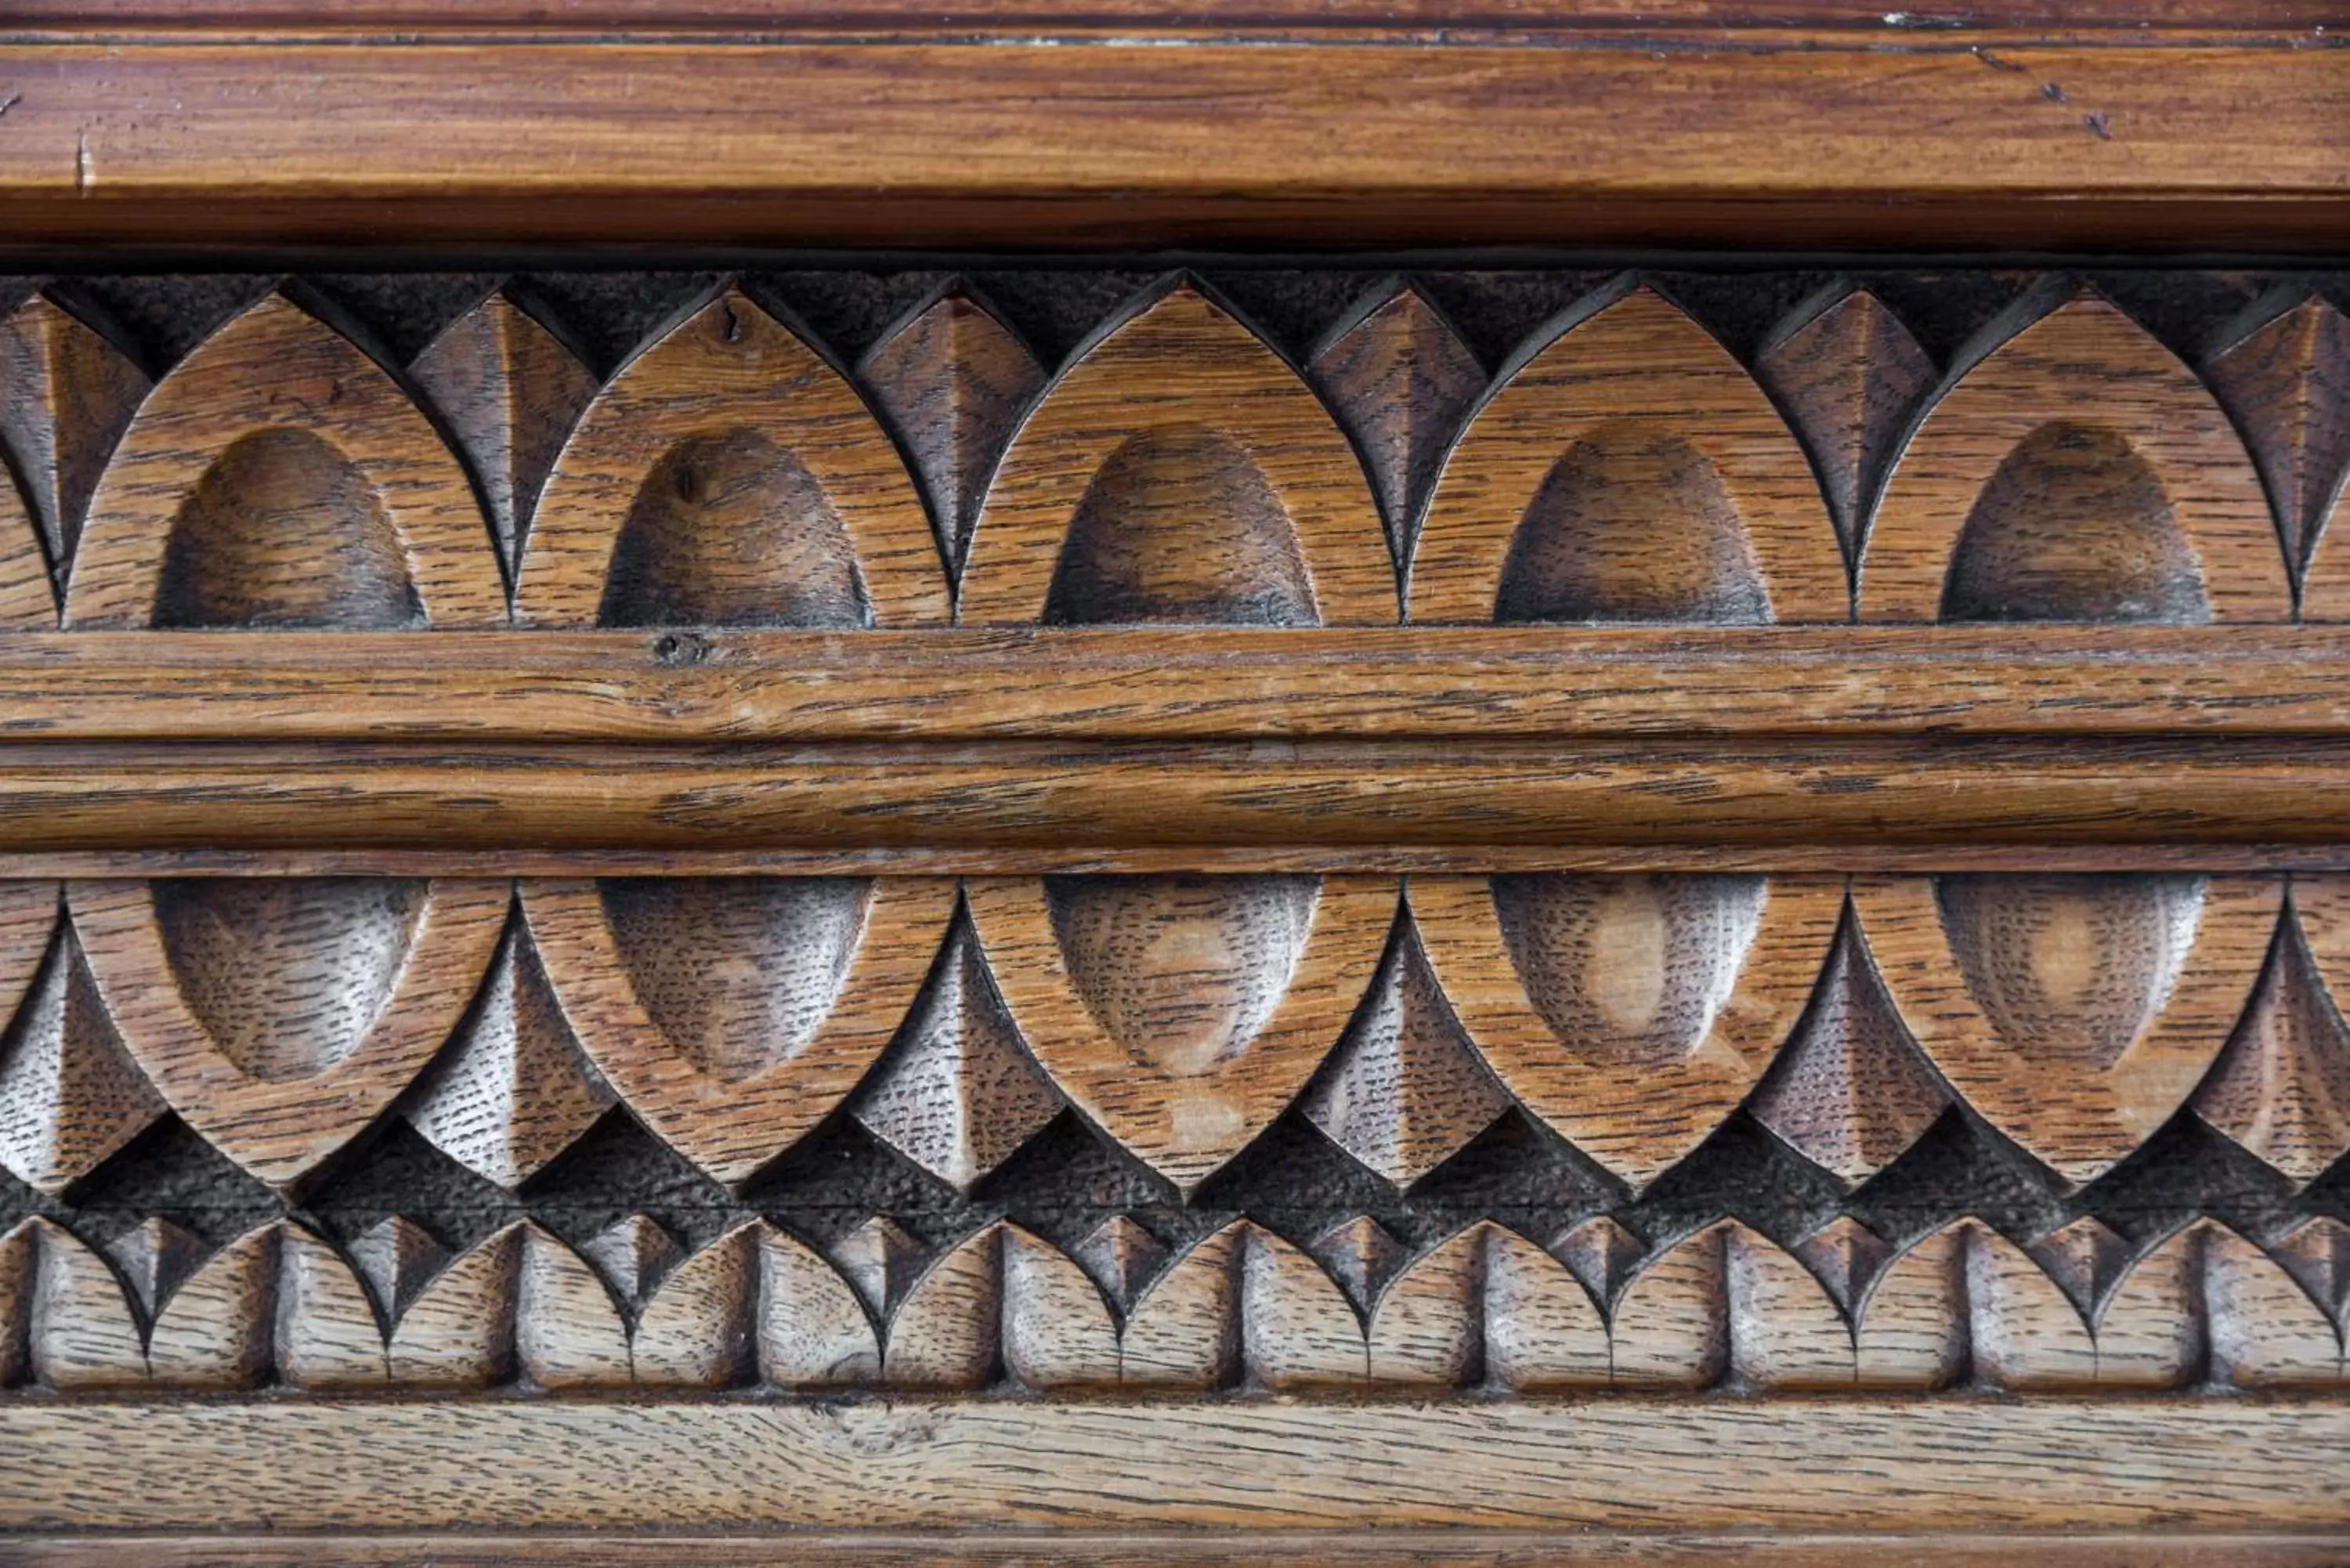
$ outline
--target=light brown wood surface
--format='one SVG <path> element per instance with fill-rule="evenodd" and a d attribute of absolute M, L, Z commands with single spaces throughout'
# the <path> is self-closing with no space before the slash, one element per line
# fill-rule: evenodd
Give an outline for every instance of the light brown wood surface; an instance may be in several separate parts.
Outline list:
<path fill-rule="evenodd" d="M 1845 1530 L 2139 1529 L 2151 1511 L 2176 1531 L 2317 1531 L 2342 1527 L 2337 1477 L 2346 1417 L 2339 1402 L 2067 1401 L 1913 1403 L 1859 1400 L 1558 1403 L 1022 1405 L 895 1399 L 837 1405 L 364 1403 L 290 1406 L 237 1401 L 155 1406 L 128 1428 L 101 1405 L 20 1409 L 7 1417 L 14 1452 L 0 1469 L 0 1519 L 17 1528 L 220 1529 L 267 1521 L 276 1529 L 372 1528 L 389 1512 L 420 1528 L 546 1526 L 644 1529 L 795 1524 L 831 1529 L 954 1528 L 979 1515 L 998 1528 L 1130 1529 L 1145 1519 L 1244 1529 L 1646 1527 L 1699 1532 L 1775 1523 L 1808 1532 L 1830 1511 Z M 57 1496 L 43 1467 L 101 1463 L 119 1480 L 101 1496 Z M 197 1482 L 228 1463 L 245 1480 L 242 1503 L 224 1507 Z M 1174 1443 L 1185 1459 L 1172 1488 L 1159 1457 Z"/>

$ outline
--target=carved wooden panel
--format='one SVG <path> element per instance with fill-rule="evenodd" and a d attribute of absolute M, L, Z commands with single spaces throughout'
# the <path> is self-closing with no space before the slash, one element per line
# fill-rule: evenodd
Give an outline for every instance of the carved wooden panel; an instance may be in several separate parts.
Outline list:
<path fill-rule="evenodd" d="M 827 1421 L 902 1501 L 955 1490 L 929 1434 L 967 1420 L 1045 1423 L 1102 1501 L 1176 1482 L 1108 1473 L 1159 1421 L 1329 1422 L 1439 1444 L 1451 1488 L 1468 1453 L 1615 1419 L 1638 1453 L 1748 1418 L 1794 1444 L 1861 1417 L 2011 1459 L 2044 1399 L 2192 1448 L 2219 1424 L 2350 1419 L 2350 562 L 2335 541 L 2350 481 L 2350 275 L 2320 270 L 1348 268 L 1264 263 L 1178 272 L 1092 262 L 1045 265 L 24 279 L 0 327 L 0 1427 L 71 1434 L 116 1412 L 237 1421 L 289 1449 L 454 1411 L 563 1455 L 651 1413 L 739 1456 L 741 1414 Z M 735 1479 L 712 1481 L 703 1523 L 830 1518 Z M 932 1424 L 900 1440 L 856 1427 L 876 1409 Z M 39 1513 L 0 1463 L 0 1523 Z M 467 1521 L 515 1519 L 495 1479 Z"/>

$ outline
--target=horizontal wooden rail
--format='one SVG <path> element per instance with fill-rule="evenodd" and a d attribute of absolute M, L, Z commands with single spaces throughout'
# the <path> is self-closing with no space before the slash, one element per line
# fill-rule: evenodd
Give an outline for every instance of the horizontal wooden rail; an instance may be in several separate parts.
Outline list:
<path fill-rule="evenodd" d="M 2304 32 L 2054 40 L 2026 33 L 1665 33 L 1531 47 L 1449 41 L 1191 42 L 1179 47 L 1130 47 L 1127 37 L 812 42 L 337 39 L 255 47 L 186 36 L 17 41 L 0 47 L 0 231 L 15 244 L 497 243 L 1149 245 L 1244 240 L 1288 246 L 1493 243 L 2233 247 L 2339 248 L 2350 229 L 2350 49 L 2314 27 Z"/>
<path fill-rule="evenodd" d="M 1159 850 L 1198 853 L 1313 846 L 1377 857 L 1411 847 L 1517 854 L 1545 847 L 1699 851 L 1721 847 L 1790 865 L 1798 852 L 1866 867 L 1887 847 L 2135 849 L 2190 856 L 2199 848 L 2350 846 L 2350 742 L 1960 741 L 1929 739 L 1738 742 L 1277 742 L 1164 745 L 1032 742 L 678 747 L 325 744 L 19 745 L 0 755 L 0 851 L 371 850 L 575 852 L 955 851 L 981 855 Z"/>
<path fill-rule="evenodd" d="M 908 632 L 44 633 L 0 636 L 0 740 L 437 740 L 608 742 L 1051 739 L 1154 740 L 1626 736 L 2154 735 L 2350 737 L 2350 627 L 2040 628 L 1957 626 L 1742 628 L 950 629 Z"/>
<path fill-rule="evenodd" d="M 2189 1398 L 2182 1400 L 1650 1399 L 1353 1404 L 1237 1402 L 1110 1404 L 954 1401 L 605 1403 L 187 1401 L 142 1405 L 133 1420 L 102 1402 L 16 1406 L 0 1416 L 0 1528 L 365 1528 L 395 1517 L 409 1528 L 812 1526 L 816 1528 L 1115 1527 L 1146 1522 L 1274 1529 L 1437 1527 L 1742 1527 L 2129 1529 L 2158 1515 L 2171 1528 L 2342 1529 L 2350 1520 L 2340 1476 L 2350 1453 L 2350 1403 Z"/>

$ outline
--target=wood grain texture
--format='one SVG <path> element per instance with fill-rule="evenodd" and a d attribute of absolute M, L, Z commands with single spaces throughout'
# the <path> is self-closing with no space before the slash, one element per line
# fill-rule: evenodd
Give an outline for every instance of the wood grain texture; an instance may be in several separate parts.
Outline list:
<path fill-rule="evenodd" d="M 1396 912 L 1396 883 L 1381 878 L 1267 877 L 1051 880 L 976 878 L 966 886 L 974 922 L 1004 999 L 1033 1052 L 1077 1106 L 1152 1168 L 1187 1192 L 1231 1158 L 1297 1095 L 1341 1033 L 1371 980 Z"/>
<path fill-rule="evenodd" d="M 2264 878 L 2006 878 L 1996 884 L 1956 878 L 1856 880 L 1853 904 L 1901 1017 L 1948 1080 L 1994 1124 L 2074 1183 L 2099 1175 L 2179 1106 L 2210 1066 L 2243 1010 L 2275 932 L 2282 888 Z"/>
<path fill-rule="evenodd" d="M 732 287 L 692 312 L 621 369 L 589 404 L 548 475 L 515 589 L 515 618 L 527 626 L 895 626 L 944 623 L 951 612 L 938 548 L 902 461 L 853 389 L 783 322 Z"/>
<path fill-rule="evenodd" d="M 1102 1568 L 1241 1568 L 1274 1551 L 1353 1568 L 1542 1568 L 1554 1564 L 1687 1565 L 1717 1563 L 1725 1556 L 1762 1564 L 1800 1563 L 1811 1568 L 1865 1568 L 1891 1555 L 1926 1568 L 1995 1568 L 2024 1552 L 2062 1568 L 2172 1568 L 2214 1561 L 2251 1568 L 2332 1568 L 2341 1549 L 2328 1532 L 2129 1532 L 1998 1533 L 1969 1530 L 1910 1533 L 1830 1533 L 1792 1529 L 1767 1534 L 1669 1530 L 1549 1532 L 1482 1529 L 1377 1532 L 1192 1530 L 1163 1532 L 1059 1532 L 1049 1542 L 1020 1532 L 794 1532 L 781 1535 L 503 1533 L 342 1534 L 16 1535 L 0 1546 L 0 1560 L 28 1568 L 504 1568 L 557 1563 L 582 1568 L 634 1568 L 682 1563 L 702 1568 L 806 1568 L 850 1555 L 877 1568 L 1027 1568 L 1043 1550 Z"/>
<path fill-rule="evenodd" d="M 916 745 L 645 748 L 576 747 L 57 746 L 0 755 L 0 848 L 10 851 L 434 852 L 552 857 L 536 863 L 585 867 L 571 856 L 652 852 L 734 857 L 792 849 L 870 857 L 918 851 L 975 866 L 982 857 L 1029 853 L 1081 868 L 1102 855 L 1157 850 L 1193 867 L 1243 849 L 1405 861 L 1422 852 L 1451 853 L 1477 867 L 1577 848 L 1658 861 L 1733 850 L 1771 869 L 1774 856 L 1867 870 L 1876 857 L 1925 848 L 2028 867 L 2022 846 L 2073 850 L 2106 864 L 2202 863 L 2251 846 L 2333 867 L 2350 815 L 2341 790 L 2350 749 L 2333 742 L 2235 742 L 2222 754 L 2189 742 L 1748 742 L 1728 749 L 1690 742 L 1142 746 L 997 742 L 939 751 Z"/>
<path fill-rule="evenodd" d="M 1752 378 L 1703 329 L 1647 288 L 1534 335 L 1541 347 L 1504 371 L 1444 462 L 1411 564 L 1409 614 L 1415 623 L 1671 621 L 1723 624 L 1847 620 L 1851 610 L 1835 534 L 1822 513 L 1820 489 L 1791 433 Z"/>
<path fill-rule="evenodd" d="M 845 636 L 819 631 L 570 632 L 394 634 L 218 631 L 190 639 L 88 632 L 0 636 L 0 692 L 16 733 L 55 740 L 229 740 L 708 741 L 1014 738 L 1208 740 L 1231 738 L 2106 734 L 2261 736 L 2350 734 L 2350 630 L 2332 626 L 2164 627 L 1968 626 L 1926 628 L 1569 627 L 1353 628 L 975 628 Z"/>
<path fill-rule="evenodd" d="M 1749 1093 L 1808 1001 L 1835 933 L 1843 893 L 1839 884 L 1794 878 L 1412 878 L 1412 908 L 1434 971 L 1462 1023 L 1502 1080 L 1521 1101 L 1637 1190 L 1692 1148 Z"/>
<path fill-rule="evenodd" d="M 1971 367 L 1929 412 L 1889 481 L 1860 566 L 1860 618 L 1875 622 L 1951 619 L 2193 622 L 2280 619 L 2292 597 L 2277 527 L 2242 443 L 2214 400 L 2189 370 L 2108 303 L 2083 296 L 2031 322 Z"/>
<path fill-rule="evenodd" d="M 955 895 L 950 880 L 895 877 L 882 880 L 557 881 L 532 883 L 524 895 L 532 931 L 556 995 L 591 1060 L 655 1131 L 722 1182 L 742 1182 L 812 1127 L 853 1089 L 896 1032 L 943 941 Z"/>
<path fill-rule="evenodd" d="M 142 1410 L 134 1428 L 101 1405 L 23 1407 L 7 1417 L 22 1444 L 0 1468 L 0 1517 L 14 1528 L 252 1529 L 372 1528 L 387 1509 L 420 1528 L 807 1526 L 839 1529 L 956 1528 L 973 1509 L 1007 1526 L 1134 1530 L 1172 1507 L 1187 1525 L 1270 1529 L 1649 1527 L 1668 1510 L 1679 1529 L 1814 1528 L 1824 1507 L 1852 1529 L 2138 1529 L 2154 1513 L 2174 1529 L 2338 1531 L 2343 1407 L 2332 1402 L 2049 1400 L 2021 1403 L 1803 1400 L 1688 1404 L 1504 1402 L 1331 1407 L 1311 1402 L 1073 1405 L 893 1400 L 850 1404 L 180 1404 Z M 105 1489 L 59 1497 L 31 1454 L 57 1465 L 107 1460 Z M 234 1501 L 187 1483 L 225 1464 L 247 1482 Z M 1188 1456 L 1175 1490 L 1150 1454 L 1171 1440 Z M 2211 1467 L 2214 1443 L 2257 1462 Z M 1790 1469 L 1782 1444 L 1800 1443 L 1807 1464 Z M 506 1461 L 485 1471 L 479 1456 L 494 1449 Z"/>
<path fill-rule="evenodd" d="M 2008 34 L 1812 39 L 1774 27 L 1759 37 L 1639 36 L 1659 47 L 1323 48 L 1226 41 L 1155 52 L 1013 40 L 993 43 L 504 43 L 490 76 L 466 44 L 287 44 L 268 55 L 191 38 L 149 48 L 70 40 L 11 47 L 13 154 L 1 192 L 21 238 L 348 243 L 351 239 L 712 243 L 1164 244 L 1246 238 L 1383 244 L 1753 244 L 1761 223 L 1778 244 L 2336 245 L 2350 213 L 2341 159 L 2342 52 L 2189 34 L 2178 47 L 2113 47 Z M 330 136 L 309 115 L 317 103 L 338 105 Z"/>
<path fill-rule="evenodd" d="M 78 626 L 484 627 L 506 620 L 494 549 L 464 472 L 402 390 L 350 341 L 280 294 L 240 315 L 184 358 L 140 407 L 92 496 L 66 599 L 67 623 Z"/>
<path fill-rule="evenodd" d="M 302 881 L 182 891 L 173 885 L 91 881 L 68 889 L 74 928 L 100 993 L 132 1056 L 182 1118 L 264 1181 L 289 1186 L 375 1117 L 442 1044 L 480 982 L 504 921 L 510 892 L 500 883 L 440 879 L 419 885 Z"/>
<path fill-rule="evenodd" d="M 1357 454 L 1303 379 L 1243 325 L 1187 281 L 1178 281 L 1106 332 L 1044 391 L 999 464 L 973 536 L 958 607 L 962 623 L 1334 625 L 1391 624 L 1398 618 L 1395 580 L 1374 500 Z"/>

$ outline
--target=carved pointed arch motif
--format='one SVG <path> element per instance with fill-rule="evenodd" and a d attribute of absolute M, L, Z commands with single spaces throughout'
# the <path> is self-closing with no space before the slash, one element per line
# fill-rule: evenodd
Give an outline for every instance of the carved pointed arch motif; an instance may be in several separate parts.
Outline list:
<path fill-rule="evenodd" d="M 1835 527 L 1804 451 L 1754 379 L 1709 333 L 1660 296 L 1644 286 L 1587 316 L 1569 315 L 1523 362 L 1504 369 L 1447 458 L 1428 508 L 1409 571 L 1409 614 L 1413 622 L 1535 621 L 1835 622 L 1849 619 L 1848 583 Z"/>
<path fill-rule="evenodd" d="M 1429 960 L 1461 1023 L 1506 1086 L 1527 1109 L 1638 1190 L 1695 1147 L 1750 1094 L 1803 1013 L 1837 933 L 1843 888 L 1835 878 L 1735 877 L 1413 877 L 1410 899 Z"/>
<path fill-rule="evenodd" d="M 952 878 L 894 877 L 879 878 L 743 877 L 537 881 L 525 887 L 525 909 L 547 975 L 577 1036 L 606 1080 L 652 1131 L 720 1181 L 737 1185 L 808 1131 L 851 1092 L 899 1030 L 945 940 L 955 904 Z"/>
<path fill-rule="evenodd" d="M 2032 323 L 1972 366 L 1929 411 L 1892 472 L 1860 565 L 1858 600 L 1863 621 L 2003 620 L 2285 622 L 2293 609 L 2283 550 L 2259 476 L 2227 415 L 2191 371 L 2115 305 L 2084 294 Z"/>
<path fill-rule="evenodd" d="M 181 1118 L 225 1155 L 273 1187 L 293 1185 L 386 1108 L 447 1039 L 488 971 L 512 894 L 503 880 L 265 877 L 156 881 L 85 881 L 68 885 L 70 917 L 99 992 L 132 1055 Z"/>
<path fill-rule="evenodd" d="M 281 293 L 245 309 L 199 345 L 154 388 L 131 421 L 92 495 L 66 596 L 67 623 L 87 628 L 482 628 L 507 620 L 494 540 L 463 467 L 400 386 L 358 346 Z"/>
<path fill-rule="evenodd" d="M 963 623 L 1394 624 L 1397 586 L 1377 504 L 1354 449 L 1299 374 L 1231 314 L 1191 285 L 1179 283 L 1099 336 L 1045 391 L 1002 458 L 971 545 L 959 611 Z"/>
<path fill-rule="evenodd" d="M 1239 1153 L 1300 1093 L 1347 1026 L 1378 967 L 1396 913 L 1396 882 L 1378 877 L 1207 876 L 972 879 L 969 906 L 1003 997 L 1033 1052 L 1070 1100 L 1131 1152 L 1187 1193 Z"/>
<path fill-rule="evenodd" d="M 945 571 L 920 499 L 899 453 L 852 385 L 796 333 L 739 289 L 729 288 L 673 326 L 619 369 L 588 405 L 545 483 L 518 577 L 516 619 L 535 627 L 709 625 L 897 628 L 946 624 L 951 615 Z"/>
<path fill-rule="evenodd" d="M 2188 1100 L 2238 1024 L 2276 933 L 2282 888 L 2275 877 L 2133 875 L 2016 877 L 1856 877 L 1852 898 L 1871 953 L 1905 1023 L 1951 1086 L 1994 1127 L 2074 1184 L 2090 1180 L 2129 1154 Z"/>

